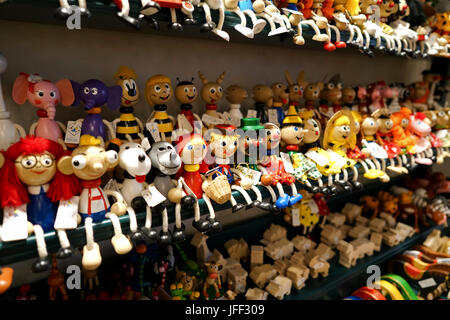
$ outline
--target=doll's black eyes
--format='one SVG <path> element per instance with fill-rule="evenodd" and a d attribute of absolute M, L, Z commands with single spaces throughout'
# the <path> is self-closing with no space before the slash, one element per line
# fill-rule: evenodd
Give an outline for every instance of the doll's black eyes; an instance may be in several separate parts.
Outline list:
<path fill-rule="evenodd" d="M 213 94 L 217 91 L 216 90 L 212 88 L 211 90 L 210 88 L 210 93 Z"/>
<path fill-rule="evenodd" d="M 225 141 L 224 141 L 220 144 L 224 147 L 227 145 Z"/>
<path fill-rule="evenodd" d="M 126 145 L 125 150 L 127 150 L 131 147 L 127 146 Z"/>
<path fill-rule="evenodd" d="M 219 92 L 222 92 L 223 89 L 220 87 L 218 88 Z"/>
<path fill-rule="evenodd" d="M 234 144 L 234 146 L 237 146 L 237 141 L 235 141 Z"/>
<path fill-rule="evenodd" d="M 44 96 L 44 92 L 40 91 L 38 92 L 38 96 L 43 97 Z"/>
<path fill-rule="evenodd" d="M 188 93 L 188 88 L 186 88 L 184 89 L 185 93 Z"/>
<path fill-rule="evenodd" d="M 155 91 L 159 92 L 161 89 L 162 88 L 158 85 L 156 86 L 155 87 Z"/>
<path fill-rule="evenodd" d="M 168 89 L 169 89 L 169 85 L 167 84 L 165 84 L 165 88 Z"/>
<path fill-rule="evenodd" d="M 164 151 L 166 149 L 163 147 L 158 148 L 159 151 Z"/>
<path fill-rule="evenodd" d="M 53 92 L 50 92 L 50 96 L 53 97 L 55 97 L 56 93 L 55 95 L 55 92 L 51 91 Z"/>

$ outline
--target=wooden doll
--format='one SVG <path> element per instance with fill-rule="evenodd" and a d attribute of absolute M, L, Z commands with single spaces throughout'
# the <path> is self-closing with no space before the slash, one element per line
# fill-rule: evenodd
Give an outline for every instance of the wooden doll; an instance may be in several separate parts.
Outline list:
<path fill-rule="evenodd" d="M 437 124 L 437 117 L 436 113 L 430 110 L 422 112 L 426 115 L 427 120 L 426 120 L 430 126 L 432 131 L 428 137 L 427 137 L 429 141 L 430 141 L 433 148 L 435 148 L 436 154 L 436 161 L 438 164 L 442 164 L 444 160 L 446 153 L 442 150 L 443 142 L 440 138 L 439 139 L 435 133 L 435 129 Z"/>
<path fill-rule="evenodd" d="M 33 123 L 30 129 L 30 134 L 38 136 L 55 141 L 62 139 L 62 133 L 66 131 L 66 127 L 60 122 L 55 121 L 56 110 L 56 106 L 60 103 L 65 106 L 69 106 L 73 103 L 75 98 L 71 82 L 67 79 L 63 79 L 54 84 L 50 80 L 45 80 L 37 74 L 30 75 L 22 72 L 15 80 L 12 93 L 13 100 L 18 104 L 23 104 L 27 101 L 38 109 L 37 114 L 39 118 L 38 122 Z"/>
<path fill-rule="evenodd" d="M 356 109 L 355 99 L 356 97 L 356 92 L 355 88 L 351 87 L 346 87 L 342 89 L 342 98 L 341 103 L 342 107 L 349 110 L 353 110 Z"/>
<path fill-rule="evenodd" d="M 217 112 L 217 104 L 221 99 L 223 95 L 223 90 L 221 85 L 225 76 L 225 72 L 219 75 L 215 82 L 211 82 L 199 71 L 199 78 L 201 79 L 203 86 L 201 90 L 201 96 L 202 100 L 206 103 L 206 111 L 202 117 L 202 121 L 209 130 L 216 124 L 223 123 L 223 116 Z"/>
<path fill-rule="evenodd" d="M 319 111 L 321 115 L 321 122 L 322 126 L 325 126 L 327 121 L 331 118 L 334 114 L 342 109 L 341 101 L 342 95 L 342 85 L 340 81 L 340 75 L 338 74 L 329 79 L 328 84 L 325 84 L 323 88 L 320 92 L 320 98 L 323 100 L 319 107 Z"/>
<path fill-rule="evenodd" d="M 333 14 L 334 10 L 332 6 L 334 0 L 314 0 L 312 8 L 313 10 L 313 14 L 312 16 L 320 30 L 324 28 L 328 37 L 323 47 L 327 51 L 333 51 L 337 48 L 346 48 L 346 43 L 340 40 L 340 33 L 339 29 L 335 26 L 330 24 L 333 18 Z M 331 33 L 330 29 L 335 32 L 336 40 L 334 44 L 331 41 Z"/>
<path fill-rule="evenodd" d="M 281 142 L 285 151 L 291 158 L 294 171 L 293 174 L 299 181 L 305 184 L 307 189 L 312 192 L 319 192 L 319 187 L 313 187 L 308 179 L 318 181 L 320 187 L 323 186 L 321 179 L 322 175 L 318 170 L 315 163 L 300 152 L 300 146 L 304 139 L 306 134 L 316 135 L 305 128 L 305 121 L 312 119 L 310 118 L 306 119 L 306 113 L 312 117 L 313 113 L 312 111 L 303 111 L 304 119 L 300 117 L 295 110 L 295 106 L 291 105 L 281 127 Z M 319 138 L 320 131 L 317 132 L 316 140 L 320 139 Z"/>
<path fill-rule="evenodd" d="M 146 123 L 150 123 L 154 122 L 157 123 L 159 132 L 163 141 L 171 142 L 172 138 L 172 134 L 174 127 L 175 119 L 167 113 L 167 104 L 170 100 L 172 98 L 173 92 L 171 80 L 166 76 L 160 74 L 150 77 L 147 81 L 145 87 L 145 96 L 148 104 L 154 108 L 154 109 Z"/>
<path fill-rule="evenodd" d="M 353 181 L 356 181 L 358 177 L 358 171 L 355 166 L 356 162 L 353 160 L 347 157 L 347 151 L 354 148 L 357 139 L 354 118 L 349 110 L 340 110 L 329 119 L 324 132 L 324 136 L 322 144 L 324 149 L 328 151 L 333 159 L 336 159 L 337 165 L 341 167 L 344 177 L 341 181 L 337 175 L 336 178 L 336 182 L 342 185 L 346 191 L 350 191 L 354 188 L 352 186 L 348 181 L 348 175 L 345 169 L 349 168 L 352 170 L 354 177 Z"/>
<path fill-rule="evenodd" d="M 283 83 L 279 82 L 272 84 L 271 88 L 273 92 L 273 102 L 272 107 L 268 109 L 270 110 L 271 109 L 276 110 L 278 123 L 279 124 L 283 123 L 283 122 L 285 115 L 283 108 L 288 103 L 289 99 L 289 90 L 287 86 Z"/>
<path fill-rule="evenodd" d="M 60 158 L 57 164 L 58 169 L 63 173 L 68 175 L 73 174 L 81 180 L 82 189 L 77 210 L 86 229 L 86 244 L 83 248 L 82 264 L 85 269 L 90 270 L 96 270 L 100 265 L 102 260 L 99 247 L 94 241 L 93 222 L 103 222 L 106 218 L 111 220 L 114 230 L 114 235 L 111 241 L 115 252 L 119 254 L 125 254 L 132 250 L 132 245 L 130 241 L 122 232 L 118 217 L 126 213 L 126 204 L 122 196 L 119 192 L 110 190 L 105 192 L 100 186 L 101 182 L 101 177 L 110 169 L 114 168 L 119 162 L 117 152 L 110 150 L 105 152 L 101 138 L 95 138 L 89 135 L 83 135 L 80 140 L 80 144 L 70 155 L 66 155 Z M 108 199 L 107 195 L 110 195 L 119 200 L 111 206 Z"/>
<path fill-rule="evenodd" d="M 206 173 L 208 170 L 207 164 L 203 161 L 207 153 L 207 146 L 206 142 L 201 135 L 194 133 L 188 136 L 181 136 L 176 145 L 177 151 L 181 158 L 183 165 L 176 175 L 175 179 L 182 178 L 181 182 L 183 185 L 183 191 L 193 197 L 195 197 L 193 226 L 200 232 L 217 232 L 221 230 L 221 225 L 215 218 L 214 210 L 208 198 L 204 196 L 204 192 L 202 187 L 203 179 L 202 174 Z M 201 198 L 205 199 L 210 214 L 208 219 L 200 219 L 200 211 L 198 201 Z"/>
<path fill-rule="evenodd" d="M 390 117 L 393 123 L 392 132 L 392 141 L 402 149 L 401 157 L 404 163 L 407 168 L 412 165 L 407 160 L 406 153 L 411 155 L 415 153 L 414 146 L 415 144 L 410 132 L 407 130 L 409 123 L 409 117 L 412 113 L 411 110 L 405 107 L 401 107 L 399 111 L 392 113 Z"/>
<path fill-rule="evenodd" d="M 302 195 L 298 193 L 295 184 L 295 177 L 286 171 L 283 161 L 278 154 L 279 154 L 279 146 L 281 139 L 281 131 L 277 125 L 270 123 L 266 123 L 264 126 L 266 132 L 266 136 L 264 140 L 264 145 L 266 149 L 266 157 L 263 157 L 259 162 L 258 168 L 263 173 L 262 182 L 266 185 L 271 185 L 278 188 L 277 189 L 280 195 L 275 204 L 279 209 L 283 209 L 296 203 L 301 200 Z M 282 184 L 291 186 L 292 194 L 291 196 L 284 193 Z"/>
<path fill-rule="evenodd" d="M 295 82 L 293 80 L 288 71 L 286 71 L 285 74 L 286 81 L 287 81 L 289 86 L 288 89 L 289 97 L 288 95 L 289 106 L 293 105 L 296 109 L 298 112 L 300 101 L 303 97 L 303 93 L 304 89 L 303 87 L 304 81 L 304 72 L 299 72 L 299 74 Z"/>
<path fill-rule="evenodd" d="M 225 19 L 225 6 L 224 1 L 220 0 L 201 0 L 197 2 L 197 6 L 203 8 L 206 22 L 202 27 L 204 31 L 211 31 L 223 39 L 229 42 L 229 34 L 222 30 Z M 219 20 L 217 24 L 214 22 L 212 20 L 210 9 L 219 10 Z"/>
<path fill-rule="evenodd" d="M 81 135 L 91 135 L 96 137 L 100 136 L 105 142 L 110 137 L 115 139 L 115 132 L 110 122 L 102 119 L 100 114 L 101 112 L 101 106 L 106 103 L 108 108 L 112 110 L 116 110 L 120 107 L 122 99 L 122 88 L 117 85 L 111 86 L 109 87 L 99 80 L 91 79 L 80 84 L 74 81 L 71 81 L 75 96 L 74 107 L 82 104 L 87 114 L 84 119 L 80 119 L 76 121 L 82 122 L 81 131 Z M 107 128 L 109 131 L 109 136 L 107 133 Z"/>
<path fill-rule="evenodd" d="M 264 19 L 268 22 L 270 27 L 270 31 L 268 35 L 269 36 L 281 35 L 290 32 L 296 32 L 293 30 L 288 30 L 286 23 L 289 23 L 289 20 L 285 17 L 281 16 L 280 12 L 276 6 L 274 5 L 272 1 L 268 0 L 252 0 L 252 9 L 257 17 L 260 17 Z M 279 27 L 276 26 L 276 23 L 279 24 Z"/>
<path fill-rule="evenodd" d="M 76 218 L 71 221 L 72 217 L 59 210 L 58 202 L 77 202 L 77 196 L 81 190 L 80 183 L 74 175 L 64 175 L 57 167 L 57 163 L 65 154 L 63 147 L 58 143 L 41 137 L 27 136 L 11 146 L 0 157 L 0 181 L 3 188 L 0 196 L 1 206 L 4 210 L 1 240 L 5 242 L 26 239 L 29 233 L 34 232 L 38 251 L 39 259 L 32 266 L 32 272 L 41 272 L 49 269 L 50 263 L 44 237 L 44 233 L 56 230 L 61 246 L 57 254 L 59 258 L 65 258 L 72 255 L 73 251 L 68 240 L 65 230 L 75 228 L 77 224 Z"/>
<path fill-rule="evenodd" d="M 239 122 L 243 117 L 243 115 L 241 111 L 241 106 L 242 102 L 248 98 L 248 94 L 246 90 L 243 88 L 237 85 L 230 85 L 225 91 L 227 101 L 230 103 L 229 110 L 229 112 L 232 118 L 239 119 Z"/>
<path fill-rule="evenodd" d="M 253 185 L 250 188 L 254 191 L 257 196 L 257 200 L 252 202 L 250 197 L 246 191 L 239 185 L 235 181 L 233 173 L 230 165 L 233 161 L 238 147 L 238 140 L 240 136 L 236 132 L 236 127 L 229 125 L 216 125 L 213 132 L 211 132 L 211 138 L 209 144 L 209 149 L 214 160 L 209 166 L 212 170 L 216 170 L 227 177 L 227 178 L 232 190 L 237 190 L 244 198 L 249 206 L 256 207 L 266 210 L 270 210 L 270 204 L 266 203 L 262 203 L 262 196 L 258 188 Z M 232 212 L 236 212 L 244 208 L 244 205 L 237 203 L 232 194 L 230 200 L 232 207 Z"/>
<path fill-rule="evenodd" d="M 315 110 L 316 114 L 319 118 L 320 119 L 321 117 L 319 112 L 317 112 L 316 105 L 319 101 L 320 97 L 320 93 L 324 88 L 324 84 L 321 82 L 313 83 L 303 82 L 304 91 L 303 94 L 305 102 L 305 108 L 308 110 Z"/>
<path fill-rule="evenodd" d="M 256 85 L 253 89 L 253 99 L 255 102 L 255 108 L 257 112 L 257 116 L 263 124 L 268 122 L 267 107 L 271 107 L 273 103 L 273 92 L 271 88 L 267 86 L 261 85 Z"/>
<path fill-rule="evenodd" d="M 262 19 L 257 20 L 255 15 L 255 22 L 252 28 L 247 27 L 247 21 L 243 11 L 242 12 L 239 6 L 239 0 L 224 0 L 225 11 L 232 12 L 238 16 L 240 20 L 240 24 L 235 24 L 234 26 L 235 30 L 239 32 L 243 35 L 248 38 L 253 39 L 255 34 L 259 33 L 265 28 L 266 22 Z"/>
<path fill-rule="evenodd" d="M 199 116 L 192 112 L 193 104 L 196 100 L 198 96 L 198 92 L 193 82 L 193 78 L 189 81 L 181 81 L 177 78 L 179 82 L 178 83 L 175 89 L 175 97 L 177 101 L 181 103 L 180 107 L 181 111 L 177 117 L 177 127 L 180 128 L 186 129 L 188 133 L 192 133 L 195 127 L 193 122 L 198 121 L 201 125 L 201 120 Z"/>
<path fill-rule="evenodd" d="M 420 112 L 416 112 L 415 114 L 410 116 L 409 121 L 408 129 L 413 135 L 412 137 L 415 142 L 414 149 L 417 156 L 414 161 L 420 164 L 430 165 L 434 162 L 429 158 L 432 156 L 431 148 L 431 144 L 427 137 L 431 132 L 431 128 L 427 122 L 425 121 L 426 117 L 424 113 Z"/>
<path fill-rule="evenodd" d="M 113 121 L 116 128 L 116 138 L 117 138 L 123 141 L 127 141 L 126 137 L 127 133 L 134 141 L 140 142 L 139 134 L 143 129 L 143 125 L 140 119 L 135 117 L 134 112 L 134 105 L 136 105 L 139 100 L 140 92 L 136 82 L 137 76 L 134 70 L 122 65 L 114 76 L 116 80 L 116 84 L 122 88 L 122 92 L 121 105 L 119 110 L 121 114 L 119 118 Z"/>

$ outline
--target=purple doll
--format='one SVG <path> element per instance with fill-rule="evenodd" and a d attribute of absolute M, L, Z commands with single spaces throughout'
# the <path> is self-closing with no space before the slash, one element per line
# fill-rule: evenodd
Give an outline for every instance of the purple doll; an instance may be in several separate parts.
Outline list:
<path fill-rule="evenodd" d="M 104 122 L 100 115 L 102 105 L 106 103 L 109 109 L 114 110 L 118 109 L 121 105 L 122 91 L 122 87 L 115 85 L 109 87 L 99 80 L 91 79 L 80 84 L 71 80 L 75 95 L 75 102 L 73 103 L 74 107 L 83 103 L 87 114 L 83 122 L 81 130 L 81 135 L 87 134 L 96 137 L 101 136 L 105 142 L 107 136 Z M 111 126 L 110 130 L 113 135 L 114 132 Z"/>

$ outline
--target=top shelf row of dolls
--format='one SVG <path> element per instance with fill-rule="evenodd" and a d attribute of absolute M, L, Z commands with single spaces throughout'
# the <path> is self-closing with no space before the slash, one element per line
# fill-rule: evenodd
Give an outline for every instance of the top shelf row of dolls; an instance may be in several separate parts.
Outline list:
<path fill-rule="evenodd" d="M 167 21 L 170 12 L 169 29 L 183 31 L 183 25 L 199 24 L 201 32 L 211 32 L 229 42 L 230 36 L 227 30 L 234 30 L 246 37 L 252 39 L 269 25 L 268 37 L 279 36 L 281 41 L 291 38 L 296 45 L 305 45 L 305 38 L 322 43 L 325 50 L 333 51 L 351 46 L 370 56 L 374 55 L 371 47 L 400 56 L 417 57 L 438 56 L 449 57 L 450 12 L 438 13 L 427 1 L 411 0 L 233 0 L 142 0 L 138 3 L 132 3 L 137 0 L 118 0 L 113 2 L 118 9 L 117 16 L 123 21 L 137 29 L 141 29 L 145 23 L 158 30 L 162 21 Z M 85 1 L 78 1 L 79 6 L 70 5 L 68 0 L 59 0 L 60 6 L 54 14 L 59 18 L 65 19 L 68 29 L 79 28 L 81 15 L 94 18 Z M 135 6 L 141 6 L 137 13 L 130 9 Z M 177 17 L 177 11 L 181 11 L 183 18 Z M 91 6 L 98 8 L 98 3 Z"/>

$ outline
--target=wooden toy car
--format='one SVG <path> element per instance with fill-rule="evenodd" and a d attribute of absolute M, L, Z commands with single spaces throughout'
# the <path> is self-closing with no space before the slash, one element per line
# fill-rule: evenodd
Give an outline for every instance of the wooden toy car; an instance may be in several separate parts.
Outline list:
<path fill-rule="evenodd" d="M 289 267 L 286 271 L 286 277 L 287 277 L 292 281 L 292 285 L 298 290 L 303 289 L 301 288 L 305 287 L 305 283 L 309 276 L 309 269 L 305 266 L 294 265 Z"/>
<path fill-rule="evenodd" d="M 336 247 L 338 243 L 341 238 L 341 230 L 336 228 L 329 224 L 328 224 L 323 227 L 323 228 L 320 235 L 321 235 L 321 242 L 323 242 L 332 248 Z"/>
<path fill-rule="evenodd" d="M 288 278 L 280 275 L 275 278 L 276 279 L 271 280 L 267 286 L 266 287 L 266 291 L 278 299 L 281 300 L 283 299 L 285 295 L 289 295 L 291 292 L 292 285 L 292 281 Z"/>
<path fill-rule="evenodd" d="M 342 214 L 338 213 L 330 213 L 327 218 L 328 222 L 338 228 L 342 226 L 344 224 L 346 220 L 346 216 Z"/>
<path fill-rule="evenodd" d="M 334 257 L 335 255 L 335 253 L 330 247 L 323 243 L 320 243 L 318 247 L 315 249 L 315 253 L 325 260 L 327 261 Z"/>
<path fill-rule="evenodd" d="M 322 258 L 313 252 L 308 252 L 305 256 L 305 262 L 307 266 L 310 270 L 310 273 L 312 278 L 317 278 L 320 274 L 324 277 L 328 276 L 329 268 L 330 268 L 330 264 Z"/>
<path fill-rule="evenodd" d="M 248 275 L 247 270 L 243 269 L 241 265 L 236 265 L 227 269 L 227 282 L 229 286 L 230 287 L 228 288 L 237 293 L 244 293 L 246 288 L 247 284 L 246 280 Z"/>
<path fill-rule="evenodd" d="M 380 233 L 375 232 L 371 232 L 370 239 L 369 239 L 373 244 L 374 242 L 374 251 L 378 252 L 381 250 L 381 246 L 383 238 L 382 234 Z"/>

